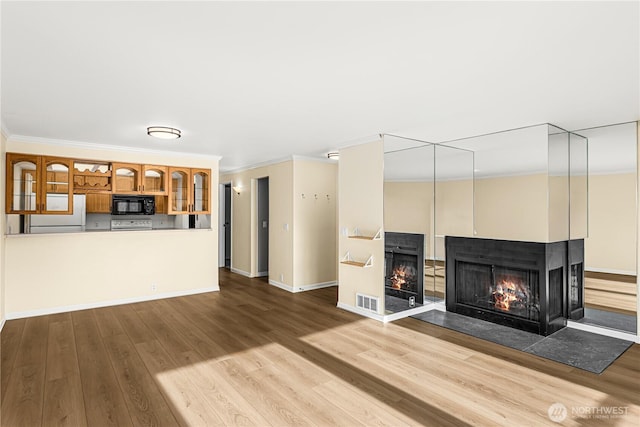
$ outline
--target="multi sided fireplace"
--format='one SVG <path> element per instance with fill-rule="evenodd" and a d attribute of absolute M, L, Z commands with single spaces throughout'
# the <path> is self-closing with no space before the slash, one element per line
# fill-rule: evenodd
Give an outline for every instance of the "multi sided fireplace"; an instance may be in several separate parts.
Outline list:
<path fill-rule="evenodd" d="M 566 326 L 566 318 L 582 318 L 583 272 L 583 241 L 566 241 L 550 243 L 521 242 L 447 236 L 445 241 L 446 253 L 446 310 L 533 332 L 546 336 Z"/>
<path fill-rule="evenodd" d="M 415 298 L 415 302 L 419 304 L 423 304 L 424 259 L 423 255 L 424 251 L 424 235 L 420 234 L 389 232 L 385 232 L 385 294 L 391 296 L 407 300 L 412 297 Z"/>

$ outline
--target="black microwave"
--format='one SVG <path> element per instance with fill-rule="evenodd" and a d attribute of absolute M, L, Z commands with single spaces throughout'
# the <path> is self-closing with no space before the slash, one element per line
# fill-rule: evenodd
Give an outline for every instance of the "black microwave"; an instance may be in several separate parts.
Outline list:
<path fill-rule="evenodd" d="M 113 195 L 112 200 L 112 209 L 111 211 L 112 215 L 155 215 L 155 200 L 154 196 L 124 195 Z"/>

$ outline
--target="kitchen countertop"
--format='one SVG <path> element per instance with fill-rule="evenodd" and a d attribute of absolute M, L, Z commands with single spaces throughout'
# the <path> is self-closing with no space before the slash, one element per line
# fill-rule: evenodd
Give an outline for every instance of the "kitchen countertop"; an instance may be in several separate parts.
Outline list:
<path fill-rule="evenodd" d="M 39 236 L 50 236 L 73 235 L 80 235 L 104 233 L 111 233 L 116 234 L 146 231 L 147 232 L 207 232 L 214 231 L 210 228 L 202 229 L 179 229 L 157 228 L 159 229 L 145 230 L 117 230 L 99 229 L 87 230 L 78 232 L 60 233 L 52 233 L 30 234 L 5 234 L 4 236 L 8 238 L 17 238 Z"/>

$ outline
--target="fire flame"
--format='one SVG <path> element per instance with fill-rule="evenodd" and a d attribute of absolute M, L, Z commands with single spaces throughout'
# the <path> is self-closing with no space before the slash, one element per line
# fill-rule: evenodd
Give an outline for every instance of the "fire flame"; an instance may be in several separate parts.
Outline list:
<path fill-rule="evenodd" d="M 495 302 L 495 308 L 505 311 L 509 311 L 510 307 L 512 303 L 518 300 L 518 297 L 516 293 L 516 284 L 511 281 L 504 280 L 500 283 L 496 285 L 496 290 L 492 293 L 493 299 Z"/>
<path fill-rule="evenodd" d="M 402 289 L 402 286 L 407 283 L 407 276 L 408 274 L 406 266 L 399 266 L 394 269 L 390 277 L 392 289 Z"/>

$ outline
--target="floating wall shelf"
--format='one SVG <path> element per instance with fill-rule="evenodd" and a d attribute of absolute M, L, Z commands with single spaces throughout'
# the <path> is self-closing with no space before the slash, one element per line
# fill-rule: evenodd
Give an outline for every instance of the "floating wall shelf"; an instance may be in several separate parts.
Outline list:
<path fill-rule="evenodd" d="M 364 262 L 360 261 L 356 261 L 351 258 L 350 253 L 348 250 L 347 252 L 341 260 L 340 262 L 343 264 L 364 268 L 372 267 L 373 257 L 374 256 L 369 256 L 369 258 L 365 261 Z"/>
<path fill-rule="evenodd" d="M 358 228 L 355 228 L 352 234 L 347 237 L 352 239 L 373 240 L 379 240 L 381 239 L 382 229 L 378 229 L 378 231 L 373 235 L 363 235 Z"/>

